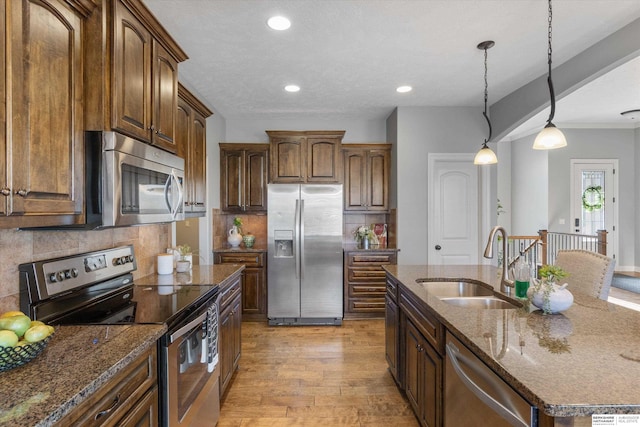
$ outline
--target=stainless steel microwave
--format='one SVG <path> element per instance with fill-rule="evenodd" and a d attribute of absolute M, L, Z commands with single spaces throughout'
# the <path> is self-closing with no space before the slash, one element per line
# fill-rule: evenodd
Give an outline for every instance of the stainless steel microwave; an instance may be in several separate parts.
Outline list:
<path fill-rule="evenodd" d="M 65 226 L 45 227 L 49 229 L 94 229 L 179 221 L 185 218 L 183 198 L 184 166 L 184 159 L 163 150 L 116 132 L 108 131 L 86 131 L 85 136 L 85 212 L 86 218 L 84 224 L 72 224 Z"/>

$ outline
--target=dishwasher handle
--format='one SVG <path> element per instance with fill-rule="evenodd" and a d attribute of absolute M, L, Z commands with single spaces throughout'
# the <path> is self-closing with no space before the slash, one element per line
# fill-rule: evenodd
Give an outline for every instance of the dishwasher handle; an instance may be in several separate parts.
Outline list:
<path fill-rule="evenodd" d="M 446 352 L 455 371 L 459 378 L 467 387 L 475 395 L 484 403 L 514 426 L 529 427 L 529 424 L 516 414 L 511 411 L 487 393 L 465 374 L 458 360 L 464 357 L 453 343 L 450 342 L 446 344 Z M 465 360 L 470 366 L 474 363 L 472 360 L 465 358 Z"/>

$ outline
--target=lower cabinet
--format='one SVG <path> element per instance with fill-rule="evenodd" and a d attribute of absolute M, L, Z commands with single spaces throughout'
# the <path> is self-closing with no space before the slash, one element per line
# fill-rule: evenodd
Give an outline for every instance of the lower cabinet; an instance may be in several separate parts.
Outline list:
<path fill-rule="evenodd" d="M 262 321 L 267 319 L 267 281 L 265 257 L 265 252 L 216 252 L 214 258 L 215 264 L 241 264 L 245 266 L 242 276 L 242 316 L 244 321 Z"/>
<path fill-rule="evenodd" d="M 153 346 L 117 374 L 86 400 L 60 421 L 57 425 L 64 426 L 120 426 L 153 427 L 158 426 L 158 396 L 157 373 L 157 348 Z"/>
<path fill-rule="evenodd" d="M 238 367 L 241 354 L 241 324 L 242 318 L 241 303 L 242 299 L 241 294 L 240 276 L 237 276 L 229 285 L 223 287 L 220 300 L 219 329 L 220 380 L 220 395 L 223 396 L 229 385 L 234 373 Z"/>
<path fill-rule="evenodd" d="M 355 250 L 353 251 L 345 251 L 344 256 L 344 318 L 382 318 L 385 314 L 385 294 L 386 290 L 385 279 L 385 272 L 381 266 L 396 263 L 396 250 Z"/>
<path fill-rule="evenodd" d="M 400 385 L 402 384 L 402 379 L 399 375 L 401 371 L 400 362 L 400 354 L 399 347 L 400 343 L 399 330 L 399 308 L 397 304 L 397 283 L 391 278 L 387 276 L 387 285 L 385 311 L 385 354 L 389 369 L 395 381 Z"/>
<path fill-rule="evenodd" d="M 409 319 L 406 323 L 404 339 L 405 343 L 405 393 L 422 426 L 434 427 L 442 425 L 442 370 L 443 362 L 442 358 L 427 341 Z"/>

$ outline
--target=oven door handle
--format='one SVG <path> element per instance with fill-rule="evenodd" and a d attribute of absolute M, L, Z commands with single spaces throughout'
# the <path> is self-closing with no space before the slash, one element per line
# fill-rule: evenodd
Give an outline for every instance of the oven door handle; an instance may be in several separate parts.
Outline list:
<path fill-rule="evenodd" d="M 169 344 L 173 343 L 178 339 L 185 335 L 199 324 L 202 324 L 207 318 L 207 313 L 206 311 L 200 315 L 195 319 L 189 322 L 187 325 L 183 326 L 174 332 L 169 335 Z M 206 329 L 205 332 L 206 334 Z"/>

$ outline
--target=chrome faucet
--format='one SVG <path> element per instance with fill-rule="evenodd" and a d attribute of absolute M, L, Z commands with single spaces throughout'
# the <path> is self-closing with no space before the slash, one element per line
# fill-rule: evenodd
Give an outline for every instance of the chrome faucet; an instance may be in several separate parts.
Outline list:
<path fill-rule="evenodd" d="M 502 265 L 502 274 L 500 286 L 501 286 L 501 291 L 506 294 L 510 294 L 513 287 L 514 289 L 514 284 L 513 280 L 509 280 L 508 274 L 509 268 L 508 270 L 507 248 L 508 236 L 506 230 L 501 226 L 496 226 L 491 230 L 484 253 L 484 258 L 493 258 L 493 243 L 496 233 L 499 232 L 502 234 L 502 252 L 503 256 Z"/>

